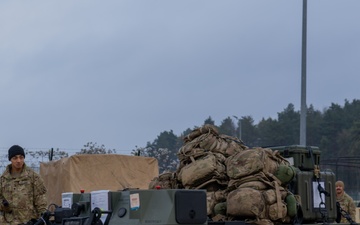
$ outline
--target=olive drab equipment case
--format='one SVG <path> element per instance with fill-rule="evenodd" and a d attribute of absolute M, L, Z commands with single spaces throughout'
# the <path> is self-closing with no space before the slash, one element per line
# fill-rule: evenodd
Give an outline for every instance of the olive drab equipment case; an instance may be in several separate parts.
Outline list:
<path fill-rule="evenodd" d="M 300 205 L 298 214 L 301 215 L 301 223 L 312 222 L 334 222 L 337 216 L 335 185 L 336 179 L 335 174 L 331 171 L 320 171 L 320 156 L 321 152 L 319 148 L 312 146 L 291 145 L 289 146 L 284 146 L 268 147 L 273 150 L 277 150 L 292 165 L 297 168 L 295 179 L 289 184 L 289 190 L 299 198 Z"/>
<path fill-rule="evenodd" d="M 301 197 L 301 210 L 303 223 L 310 222 L 321 222 L 325 220 L 328 222 L 334 222 L 337 216 L 336 200 L 335 185 L 336 180 L 334 172 L 328 171 L 320 172 L 319 178 L 318 180 L 314 174 L 314 171 L 303 171 L 297 170 L 295 179 L 291 183 L 289 188 L 292 193 Z"/>
<path fill-rule="evenodd" d="M 273 150 L 278 150 L 282 156 L 288 160 L 290 164 L 294 166 L 299 168 L 301 170 L 312 170 L 314 169 L 314 165 L 319 165 L 320 163 L 320 154 L 321 152 L 319 148 L 314 146 L 288 145 L 290 146 L 285 146 L 269 147 Z"/>

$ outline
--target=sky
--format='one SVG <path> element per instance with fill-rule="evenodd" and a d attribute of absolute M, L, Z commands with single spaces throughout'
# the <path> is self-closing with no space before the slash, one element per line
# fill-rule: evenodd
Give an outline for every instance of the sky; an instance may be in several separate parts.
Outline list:
<path fill-rule="evenodd" d="M 210 115 L 217 126 L 227 117 L 252 116 L 256 123 L 265 118 L 277 119 L 277 113 L 282 112 L 291 102 L 300 112 L 301 92 L 302 18 L 303 0 L 229 0 L 225 1 L 205 0 L 190 1 L 146 0 L 110 0 L 14 1 L 6 0 L 0 2 L 0 155 L 6 155 L 9 147 L 16 143 L 28 150 L 60 149 L 71 154 L 79 151 L 88 142 L 104 145 L 106 149 L 115 149 L 118 154 L 128 154 L 137 147 L 145 147 L 147 142 L 153 142 L 161 132 L 172 130 L 177 136 L 187 129 L 202 125 Z M 360 25 L 360 0 L 307 0 L 306 103 L 321 111 L 333 103 L 341 105 L 347 100 L 359 99 L 360 69 Z"/>

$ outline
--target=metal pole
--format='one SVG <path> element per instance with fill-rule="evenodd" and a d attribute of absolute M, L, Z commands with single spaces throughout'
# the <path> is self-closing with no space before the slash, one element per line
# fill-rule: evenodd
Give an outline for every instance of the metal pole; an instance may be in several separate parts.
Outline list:
<path fill-rule="evenodd" d="M 306 102 L 306 49 L 307 29 L 307 0 L 303 0 L 303 10 L 302 31 L 302 57 L 301 78 L 301 104 L 300 125 L 300 145 L 302 145 L 306 146 L 306 115 L 307 111 Z"/>

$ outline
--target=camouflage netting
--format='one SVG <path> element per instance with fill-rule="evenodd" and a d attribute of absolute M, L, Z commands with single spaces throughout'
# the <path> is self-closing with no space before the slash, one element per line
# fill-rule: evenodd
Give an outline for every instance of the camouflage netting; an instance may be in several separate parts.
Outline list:
<path fill-rule="evenodd" d="M 219 134 L 215 127 L 210 125 L 205 125 L 194 130 L 184 138 L 184 145 L 179 149 L 178 156 L 180 162 L 176 171 L 163 173 L 153 179 L 149 186 L 150 189 L 160 188 L 167 189 L 206 189 L 207 193 L 207 213 L 210 220 L 217 221 L 245 220 L 249 223 L 260 224 L 273 224 L 277 222 L 289 222 L 296 214 L 297 202 L 296 197 L 285 187 L 295 176 L 295 169 L 276 151 L 266 148 L 248 148 L 240 139 L 225 135 Z"/>

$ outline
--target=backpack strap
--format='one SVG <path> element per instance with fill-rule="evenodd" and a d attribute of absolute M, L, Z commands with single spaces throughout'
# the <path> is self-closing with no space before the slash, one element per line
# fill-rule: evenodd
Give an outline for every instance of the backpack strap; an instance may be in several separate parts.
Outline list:
<path fill-rule="evenodd" d="M 276 195 L 278 212 L 278 218 L 282 218 L 281 209 L 282 209 L 281 202 L 282 202 L 281 198 L 281 194 L 279 189 L 279 185 L 276 181 L 272 182 L 274 183 Z"/>

